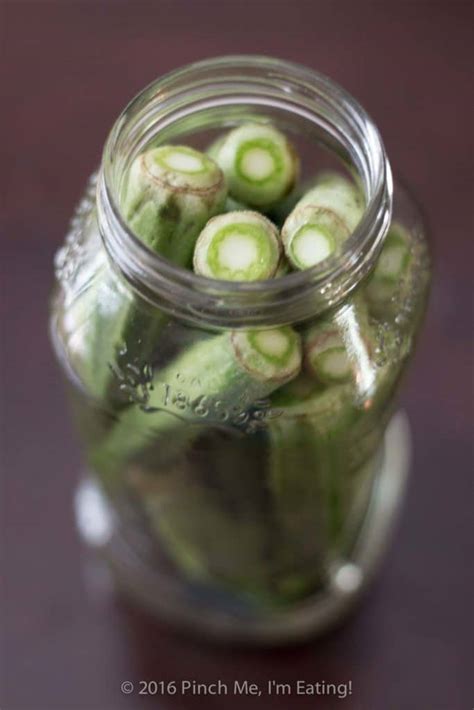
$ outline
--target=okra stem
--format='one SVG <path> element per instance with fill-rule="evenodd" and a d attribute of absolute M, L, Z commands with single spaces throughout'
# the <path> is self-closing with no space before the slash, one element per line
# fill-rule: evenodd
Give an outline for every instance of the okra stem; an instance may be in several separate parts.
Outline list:
<path fill-rule="evenodd" d="M 282 238 L 287 258 L 296 269 L 305 269 L 315 265 L 335 254 L 342 242 L 349 236 L 349 232 L 345 224 L 332 211 L 308 204 L 299 206 L 289 215 L 282 229 Z"/>
<path fill-rule="evenodd" d="M 349 236 L 362 216 L 363 208 L 362 198 L 355 186 L 348 180 L 338 174 L 326 173 L 318 177 L 314 186 L 299 200 L 282 227 L 282 239 L 287 257 L 296 269 L 305 269 L 315 265 L 336 254 L 342 244 Z"/>
<path fill-rule="evenodd" d="M 410 266 L 412 260 L 410 244 L 410 235 L 401 224 L 393 223 L 387 235 L 380 256 L 366 286 L 365 292 L 370 311 L 377 317 L 385 316 L 391 307 L 396 309 L 398 304 L 392 302 L 397 293 L 402 293 L 409 276 Z"/>
<path fill-rule="evenodd" d="M 327 322 L 313 327 L 305 336 L 305 364 L 307 371 L 323 384 L 332 384 L 350 381 L 352 374 L 352 365 L 344 343 L 338 330 L 332 323 Z"/>
<path fill-rule="evenodd" d="M 375 376 L 373 372 L 374 368 L 371 358 L 375 348 L 375 335 L 370 325 L 367 307 L 364 300 L 359 295 L 349 300 L 328 319 L 318 320 L 304 331 L 304 361 L 306 372 L 319 383 L 325 386 L 353 381 L 361 398 L 371 391 Z"/>
<path fill-rule="evenodd" d="M 194 255 L 194 269 L 196 273 L 213 278 L 234 281 L 251 281 L 271 278 L 275 273 L 279 265 L 281 250 L 278 231 L 270 221 L 258 213 L 250 211 L 238 211 L 219 215 L 209 221 L 197 240 Z"/>
<path fill-rule="evenodd" d="M 223 171 L 228 181 L 230 196 L 250 206 L 265 210 L 289 193 L 295 183 L 299 170 L 299 162 L 294 148 L 285 136 L 276 128 L 268 124 L 246 123 L 234 129 L 217 141 L 211 147 L 210 152 Z"/>

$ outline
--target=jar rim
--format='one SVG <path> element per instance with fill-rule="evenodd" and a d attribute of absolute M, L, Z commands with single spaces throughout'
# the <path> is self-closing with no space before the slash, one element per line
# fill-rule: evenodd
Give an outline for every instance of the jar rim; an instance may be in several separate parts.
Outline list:
<path fill-rule="evenodd" d="M 112 262 L 137 292 L 154 305 L 191 321 L 218 327 L 247 327 L 251 325 L 280 325 L 313 316 L 335 305 L 349 294 L 371 268 L 380 250 L 391 219 L 393 186 L 390 167 L 379 132 L 366 111 L 350 94 L 326 76 L 296 63 L 257 55 L 228 55 L 193 63 L 164 75 L 142 90 L 125 108 L 114 125 L 105 144 L 97 191 L 98 218 L 101 235 Z M 155 253 L 131 231 L 120 213 L 118 205 L 118 181 L 133 153 L 137 154 L 151 136 L 155 139 L 178 118 L 198 112 L 210 106 L 229 106 L 238 102 L 264 107 L 276 105 L 291 114 L 296 112 L 320 127 L 323 121 L 332 138 L 346 150 L 358 149 L 367 201 L 363 216 L 339 254 L 305 270 L 266 280 L 251 282 L 232 282 L 207 278 L 177 265 Z"/>

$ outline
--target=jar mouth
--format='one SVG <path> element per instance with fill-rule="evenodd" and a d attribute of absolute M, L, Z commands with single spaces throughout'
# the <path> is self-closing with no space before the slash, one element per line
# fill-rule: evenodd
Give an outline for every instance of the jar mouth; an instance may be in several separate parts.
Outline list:
<path fill-rule="evenodd" d="M 98 220 L 102 238 L 113 264 L 141 296 L 160 308 L 192 322 L 217 327 L 276 326 L 314 316 L 336 305 L 351 292 L 371 268 L 380 250 L 391 219 L 393 186 L 390 167 L 379 132 L 366 112 L 353 97 L 327 77 L 300 65 L 267 57 L 248 55 L 237 55 L 210 59 L 189 65 L 168 74 L 149 85 L 129 103 L 116 122 L 106 142 L 97 190 Z M 127 226 L 118 208 L 121 181 L 133 159 L 153 140 L 155 145 L 180 135 L 178 131 L 221 126 L 224 114 L 228 126 L 241 122 L 242 105 L 266 118 L 274 111 L 289 121 L 296 120 L 308 130 L 324 135 L 334 150 L 349 158 L 358 173 L 366 198 L 366 208 L 361 220 L 338 254 L 306 270 L 292 273 L 272 279 L 252 282 L 232 282 L 206 278 L 176 265 L 150 250 Z"/>

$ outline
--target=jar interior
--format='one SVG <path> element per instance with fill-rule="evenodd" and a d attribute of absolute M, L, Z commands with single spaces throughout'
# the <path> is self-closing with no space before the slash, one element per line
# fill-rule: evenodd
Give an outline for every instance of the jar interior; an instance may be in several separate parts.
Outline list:
<path fill-rule="evenodd" d="M 390 223 L 392 192 L 390 168 L 377 129 L 365 112 L 350 95 L 326 78 L 297 65 L 259 57 L 228 57 L 192 65 L 152 84 L 133 100 L 118 119 L 106 143 L 98 188 L 99 228 L 109 255 L 129 282 L 160 308 L 175 312 L 178 306 L 181 317 L 195 319 L 196 308 L 209 326 L 288 323 L 332 307 L 354 289 L 373 266 Z M 307 269 L 256 282 L 229 282 L 197 275 L 156 254 L 135 236 L 120 213 L 129 168 L 136 157 L 150 146 L 171 143 L 206 149 L 214 138 L 229 128 L 249 121 L 271 122 L 294 141 L 303 163 L 298 188 L 320 171 L 337 170 L 352 176 L 365 196 L 366 209 L 359 223 L 337 253 Z M 186 304 L 192 304 L 192 314 Z"/>
<path fill-rule="evenodd" d="M 205 152 L 213 142 L 227 131 L 246 122 L 270 123 L 289 137 L 295 147 L 300 160 L 300 184 L 313 178 L 317 173 L 327 171 L 338 171 L 355 180 L 363 191 L 367 202 L 371 193 L 370 178 L 359 138 L 349 125 L 337 124 L 327 115 L 295 110 L 294 105 L 261 97 L 257 99 L 247 96 L 240 100 L 236 96 L 222 104 L 222 98 L 218 99 L 219 105 L 201 108 L 193 106 L 191 112 L 180 111 L 185 115 L 174 116 L 161 127 L 157 121 L 150 121 L 145 131 L 139 121 L 140 133 L 134 137 L 134 129 L 125 144 L 123 160 L 117 160 L 118 194 L 121 194 L 124 179 L 131 164 L 137 155 L 153 147 L 168 144 L 182 144 Z"/>
<path fill-rule="evenodd" d="M 182 144 L 205 152 L 213 142 L 229 130 L 246 122 L 270 123 L 289 137 L 295 147 L 300 160 L 300 183 L 310 180 L 316 173 L 327 170 L 343 172 L 347 177 L 355 178 L 364 190 L 367 198 L 367 189 L 364 178 L 364 172 L 355 150 L 348 149 L 329 129 L 329 125 L 322 125 L 297 114 L 288 113 L 286 109 L 275 106 L 252 106 L 242 105 L 222 106 L 211 109 L 204 109 L 175 121 L 167 127 L 139 142 L 127 161 L 127 168 L 137 154 L 150 148 L 166 144 Z"/>
<path fill-rule="evenodd" d="M 377 257 L 391 218 L 390 170 L 377 131 L 359 105 L 324 78 L 289 65 L 263 63 L 257 74 L 247 57 L 242 76 L 230 61 L 194 66 L 155 83 L 132 102 L 119 119 L 106 146 L 98 187 L 97 211 L 77 215 L 83 234 L 97 237 L 81 266 L 82 284 L 64 289 L 58 309 L 58 331 L 69 363 L 86 387 L 72 395 L 89 462 L 114 512 L 116 529 L 148 571 L 164 573 L 193 606 L 202 601 L 232 616 L 237 607 L 246 619 L 270 619 L 300 604 L 313 604 L 318 594 L 339 595 L 342 571 L 352 564 L 385 463 L 384 432 L 393 410 L 393 398 L 417 329 L 417 313 L 410 314 L 402 328 L 397 320 L 400 303 L 408 300 L 413 285 L 422 283 L 413 234 L 400 226 L 379 278 L 368 289 L 364 279 Z M 292 139 L 302 159 L 301 184 L 321 170 L 341 170 L 358 182 L 365 193 L 367 209 L 340 260 L 322 273 L 311 269 L 256 284 L 230 284 L 200 277 L 157 256 L 140 242 L 118 215 L 119 195 L 132 160 L 150 146 L 176 143 L 204 150 L 226 130 L 249 121 L 269 121 Z M 365 571 L 349 568 L 349 582 Z M 404 278 L 383 279 L 387 272 Z M 414 300 L 420 311 L 422 294 Z"/>

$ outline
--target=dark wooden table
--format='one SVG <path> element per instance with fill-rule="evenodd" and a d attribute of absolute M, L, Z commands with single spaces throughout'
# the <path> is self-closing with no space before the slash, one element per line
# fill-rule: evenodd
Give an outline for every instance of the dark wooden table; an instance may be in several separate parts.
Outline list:
<path fill-rule="evenodd" d="M 0 703 L 2 710 L 109 710 L 133 708 L 345 707 L 357 710 L 463 710 L 474 705 L 469 686 L 470 531 L 469 498 L 472 469 L 472 291 L 473 256 L 472 89 L 468 82 L 472 55 L 472 5 L 468 2 L 269 2 L 200 2 L 196 0 L 109 2 L 0 1 L 2 44 L 1 174 L 2 218 L 2 363 L 2 575 L 3 676 Z M 436 270 L 428 320 L 403 398 L 412 420 L 416 450 L 413 474 L 398 533 L 377 582 L 356 617 L 326 638 L 298 648 L 269 651 L 226 650 L 179 638 L 110 597 L 106 579 L 96 578 L 91 591 L 83 576 L 91 573 L 73 527 L 72 500 L 80 459 L 47 334 L 47 300 L 52 278 L 52 257 L 62 238 L 74 203 L 98 158 L 108 129 L 125 102 L 145 84 L 175 66 L 212 55 L 249 52 L 270 54 L 302 62 L 333 77 L 360 99 L 379 125 L 394 167 L 407 178 L 427 213 L 435 248 Z M 248 699 L 177 696 L 154 700 L 120 693 L 121 680 L 177 680 L 204 680 L 352 681 L 353 694 L 343 701 L 321 697 Z"/>

